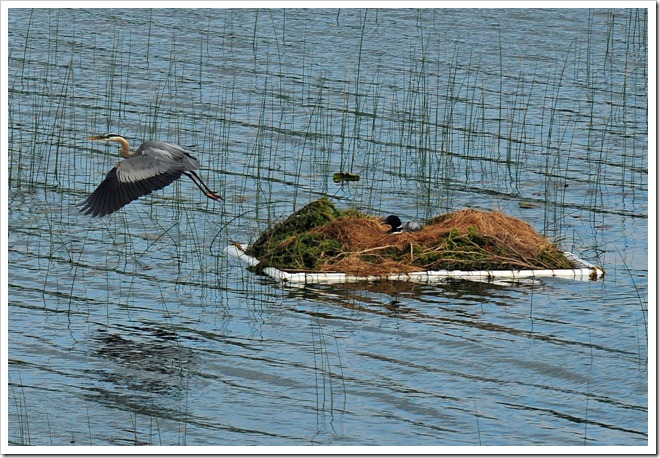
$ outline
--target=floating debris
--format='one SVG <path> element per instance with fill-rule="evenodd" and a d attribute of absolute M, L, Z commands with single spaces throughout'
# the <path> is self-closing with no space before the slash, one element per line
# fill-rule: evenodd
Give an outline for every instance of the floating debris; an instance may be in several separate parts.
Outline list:
<path fill-rule="evenodd" d="M 353 182 L 358 181 L 360 180 L 360 176 L 356 174 L 349 173 L 343 172 L 339 172 L 341 173 L 337 173 L 333 174 L 333 182 L 337 183 L 346 182 Z"/>

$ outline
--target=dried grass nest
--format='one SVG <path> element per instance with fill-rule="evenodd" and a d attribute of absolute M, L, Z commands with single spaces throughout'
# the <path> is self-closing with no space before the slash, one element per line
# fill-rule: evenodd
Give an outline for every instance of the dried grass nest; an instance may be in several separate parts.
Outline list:
<path fill-rule="evenodd" d="M 382 218 L 369 216 L 353 210 L 339 211 L 328 199 L 322 198 L 307 205 L 282 222 L 263 232 L 257 241 L 248 248 L 246 253 L 260 261 L 256 268 L 273 267 L 290 272 L 341 272 L 352 275 L 377 275 L 422 271 L 453 270 L 569 269 L 575 267 L 556 245 L 536 232 L 528 223 L 501 213 L 467 209 L 434 217 L 419 232 L 387 233 L 390 227 L 382 222 Z"/>

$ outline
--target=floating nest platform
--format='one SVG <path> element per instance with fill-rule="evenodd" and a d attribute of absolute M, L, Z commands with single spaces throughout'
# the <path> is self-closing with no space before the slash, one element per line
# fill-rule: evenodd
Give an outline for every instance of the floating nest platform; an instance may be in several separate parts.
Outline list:
<path fill-rule="evenodd" d="M 490 212 L 468 209 L 438 216 L 428 221 L 419 232 L 389 233 L 390 227 L 382 222 L 382 218 L 366 215 L 353 210 L 340 211 L 326 198 L 312 202 L 281 222 L 263 232 L 256 242 L 249 246 L 235 245 L 227 248 L 228 253 L 245 260 L 253 270 L 290 283 L 334 283 L 367 280 L 397 280 L 430 282 L 447 278 L 490 279 L 516 279 L 528 277 L 553 276 L 596 279 L 604 275 L 603 269 L 592 265 L 567 252 L 562 251 L 546 237 L 540 235 L 528 223 L 500 212 Z"/>

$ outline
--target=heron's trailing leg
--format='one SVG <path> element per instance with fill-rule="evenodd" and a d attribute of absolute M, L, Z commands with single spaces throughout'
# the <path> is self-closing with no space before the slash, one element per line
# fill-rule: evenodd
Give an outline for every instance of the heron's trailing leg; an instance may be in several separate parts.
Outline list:
<path fill-rule="evenodd" d="M 215 200 L 224 200 L 219 194 L 211 190 L 203 181 L 194 171 L 188 171 L 183 173 L 190 178 L 203 193 L 209 198 Z"/>

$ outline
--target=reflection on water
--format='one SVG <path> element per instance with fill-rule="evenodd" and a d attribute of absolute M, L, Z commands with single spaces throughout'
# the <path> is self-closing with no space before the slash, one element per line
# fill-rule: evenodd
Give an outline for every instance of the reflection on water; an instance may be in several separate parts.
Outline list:
<path fill-rule="evenodd" d="M 11 9 L 9 15 L 9 286 L 9 442 L 20 445 L 647 445 L 648 285 L 647 10 L 444 9 L 440 10 L 249 10 L 197 9 L 157 10 Z M 585 259 L 606 267 L 604 281 L 579 282 L 557 279 L 499 284 L 459 281 L 427 286 L 388 282 L 289 289 L 250 272 L 223 252 L 231 242 L 253 242 L 263 228 L 319 196 L 374 214 L 421 218 L 464 207 L 498 209 L 525 220 Z M 105 219 L 83 217 L 76 207 L 119 159 L 115 147 L 88 143 L 86 136 L 111 131 L 126 135 L 134 146 L 149 138 L 178 143 L 200 158 L 202 179 L 226 197 L 225 203 L 211 202 L 183 180 L 141 199 Z M 360 174 L 360 181 L 334 183 L 335 173 Z"/>

